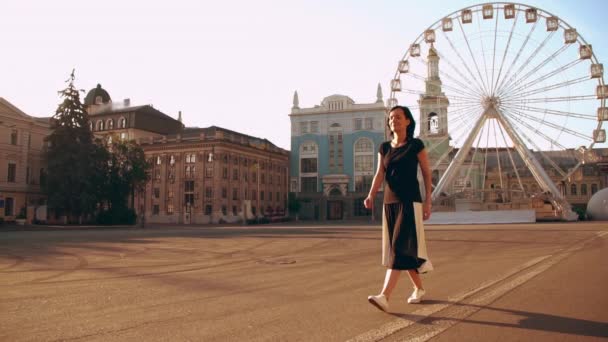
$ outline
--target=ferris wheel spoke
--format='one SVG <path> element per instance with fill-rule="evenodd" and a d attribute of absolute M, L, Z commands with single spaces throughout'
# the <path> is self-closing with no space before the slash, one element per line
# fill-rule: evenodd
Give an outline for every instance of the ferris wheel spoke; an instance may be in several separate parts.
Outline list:
<path fill-rule="evenodd" d="M 558 131 L 570 134 L 570 135 L 590 141 L 593 139 L 592 137 L 578 132 L 573 130 L 556 124 L 536 117 L 532 115 L 527 114 L 522 111 L 514 111 L 520 116 L 552 128 Z"/>
<path fill-rule="evenodd" d="M 577 59 L 548 73 L 526 83 L 522 85 L 511 91 L 513 93 L 529 87 L 534 84 L 537 84 L 561 73 L 563 73 L 569 69 L 577 65 L 583 60 Z"/>
<path fill-rule="evenodd" d="M 519 103 L 522 104 L 536 103 L 555 102 L 566 102 L 583 101 L 596 100 L 596 95 L 579 95 L 575 96 L 552 97 L 540 98 L 533 98 L 515 99 L 505 100 L 500 103 L 507 104 Z"/>
<path fill-rule="evenodd" d="M 470 94 L 476 97 L 480 95 L 479 91 L 460 81 L 456 78 L 445 71 L 439 70 L 440 75 L 452 81 L 464 89 L 472 93 Z M 420 57 L 413 59 L 424 65 L 428 67 L 428 61 L 425 59 Z M 449 64 L 454 68 L 455 68 L 447 58 L 446 58 L 436 49 L 438 56 L 443 60 Z M 459 70 L 455 69 L 456 73 L 458 73 L 461 77 L 466 78 Z"/>
<path fill-rule="evenodd" d="M 535 22 L 529 32 L 517 53 L 516 56 L 510 64 L 503 78 L 497 87 L 496 93 L 498 93 L 507 79 L 509 79 L 512 73 L 513 69 L 521 56 L 531 37 L 534 31 L 537 26 L 537 22 Z"/>
<path fill-rule="evenodd" d="M 498 85 L 502 72 L 504 64 L 507 54 L 509 51 L 510 46 L 513 35 L 519 16 L 519 11 L 515 11 L 516 15 L 514 19 L 513 18 L 513 23 L 506 46 L 500 65 L 499 71 L 498 75 L 496 79 L 496 83 L 493 82 L 492 91 L 492 97 L 495 94 L 497 89 Z"/>
<path fill-rule="evenodd" d="M 466 89 L 462 89 L 465 87 L 458 88 L 444 83 L 445 84 L 439 84 L 438 82 L 432 81 L 428 81 L 422 76 L 414 73 L 409 72 L 409 73 L 405 74 L 415 79 L 431 83 L 429 84 L 437 85 L 441 85 L 443 89 L 449 90 L 463 96 L 471 98 L 477 98 L 477 95 L 466 92 Z"/>
<path fill-rule="evenodd" d="M 497 14 L 494 32 L 494 45 L 493 52 L 492 73 L 492 78 L 491 76 L 492 81 L 490 84 L 490 90 L 491 96 L 494 96 L 494 81 L 496 52 L 497 35 L 498 31 L 498 18 L 499 16 Z"/>
<path fill-rule="evenodd" d="M 542 50 L 550 39 L 554 36 L 552 31 L 535 50 L 531 53 L 526 61 L 519 67 L 517 71 L 513 73 L 509 79 L 503 85 L 503 86 L 498 89 L 497 93 L 500 94 L 505 89 L 511 86 L 511 84 L 517 80 L 517 76 L 527 67 L 534 58 L 538 56 L 540 50 Z"/>
<path fill-rule="evenodd" d="M 521 92 L 510 94 L 504 97 L 506 99 L 521 97 L 526 97 L 528 96 L 546 92 L 557 89 L 584 82 L 592 80 L 588 76 L 584 76 L 579 78 L 558 83 L 530 90 L 523 92 Z"/>
<path fill-rule="evenodd" d="M 489 78 L 488 68 L 487 65 L 484 40 L 480 38 L 479 42 L 481 46 L 482 54 L 481 54 L 484 65 L 484 71 L 485 79 L 487 87 L 487 94 L 490 95 L 491 93 L 491 84 Z M 478 18 L 477 22 L 478 24 L 479 32 L 483 32 L 482 28 L 481 27 L 482 18 Z M 478 17 L 480 16 L 481 12 L 478 12 Z"/>
<path fill-rule="evenodd" d="M 503 130 L 502 125 L 499 125 L 499 129 L 504 142 L 505 142 L 506 150 L 510 161 L 516 175 L 516 177 L 522 191 L 524 190 L 523 187 L 520 177 L 518 169 L 514 161 L 513 157 L 511 153 L 511 149 L 507 141 Z"/>
<path fill-rule="evenodd" d="M 516 125 L 512 125 L 519 135 L 523 137 L 531 146 L 535 148 L 537 152 L 539 152 L 542 157 L 559 173 L 563 176 L 567 175 L 551 158 L 547 156 L 545 152 L 534 142 L 534 140 L 529 137 L 520 127 Z M 512 119 L 518 121 L 512 114 L 507 112 L 504 114 L 508 117 L 507 120 Z M 532 127 L 527 126 L 527 129 L 531 130 L 532 134 L 536 130 Z M 547 139 L 547 136 L 541 135 L 543 138 Z M 563 146 L 557 144 L 557 146 L 561 146 L 563 149 Z M 522 123 L 522 125 L 526 126 L 526 124 Z"/>
<path fill-rule="evenodd" d="M 564 150 L 567 149 L 557 141 L 553 139 L 548 136 L 541 130 L 534 127 L 525 121 L 520 118 L 520 112 L 516 111 L 505 110 L 504 113 L 510 118 L 525 127 L 533 133 L 543 138 L 553 146 L 556 146 Z M 518 125 L 512 125 L 515 127 Z"/>
<path fill-rule="evenodd" d="M 476 69 L 482 85 L 483 86 L 484 94 L 487 96 L 489 93 L 484 82 L 483 81 L 483 76 L 482 76 L 476 59 L 471 48 L 468 38 L 460 21 L 457 21 L 461 30 L 462 34 L 464 38 L 470 55 Z"/>
<path fill-rule="evenodd" d="M 583 114 L 570 112 L 569 112 L 543 108 L 521 105 L 520 106 L 516 105 L 510 105 L 509 108 L 517 109 L 518 110 L 522 110 L 544 114 L 549 114 L 559 116 L 577 118 L 594 121 L 598 120 L 596 115 Z"/>
<path fill-rule="evenodd" d="M 479 145 L 483 134 L 484 133 L 485 125 L 481 127 L 481 130 L 477 138 L 477 142 L 471 158 L 471 160 L 467 169 L 466 175 L 464 181 L 464 188 L 466 188 L 469 181 L 472 168 L 475 161 L 475 158 L 479 149 Z"/>
<path fill-rule="evenodd" d="M 423 95 L 427 93 L 424 91 L 419 90 L 402 88 L 400 92 L 408 94 L 417 95 Z M 450 98 L 451 99 L 463 102 L 472 102 L 477 101 L 477 99 L 469 97 L 464 97 L 452 95 Z"/>
<path fill-rule="evenodd" d="M 460 115 L 455 119 L 449 122 L 452 124 L 459 123 L 452 129 L 457 132 L 462 128 L 469 128 L 464 130 L 466 132 L 470 132 L 474 125 L 473 124 L 477 119 L 482 112 L 479 110 L 475 112 L 466 112 L 462 115 Z M 428 153 L 433 152 L 437 148 L 444 142 L 448 140 L 451 136 L 447 135 L 438 142 L 439 143 L 434 144 L 429 148 Z"/>
<path fill-rule="evenodd" d="M 450 64 L 459 74 L 471 84 L 475 84 L 477 89 L 480 94 L 484 94 L 485 92 L 482 84 L 479 80 L 473 73 L 469 67 L 468 64 L 463 57 L 458 49 L 454 45 L 449 36 L 442 31 L 444 37 L 445 37 L 453 51 L 454 51 L 459 58 L 462 64 L 472 78 L 470 79 L 462 74 L 454 65 Z M 447 57 L 439 55 L 442 59 Z M 461 29 L 462 31 L 462 26 Z"/>
<path fill-rule="evenodd" d="M 501 190 L 505 187 L 503 185 L 502 170 L 501 165 L 499 152 L 498 149 L 498 141 L 496 131 L 496 120 L 491 120 L 494 132 L 495 145 L 496 153 L 496 157 L 497 161 L 499 178 L 500 182 Z"/>
<path fill-rule="evenodd" d="M 557 57 L 567 49 L 569 48 L 569 45 L 564 45 L 550 56 L 548 57 L 531 70 L 527 72 L 524 76 L 519 79 L 515 80 L 509 85 L 505 86 L 503 92 L 508 92 L 515 87 L 521 84 L 532 75 L 536 73 L 540 70 L 551 61 Z"/>
<path fill-rule="evenodd" d="M 484 166 L 482 180 L 483 185 L 482 186 L 482 200 L 485 201 L 485 187 L 487 175 L 487 163 L 488 159 L 489 141 L 489 137 L 490 131 L 488 125 L 486 140 L 486 145 L 484 156 Z"/>

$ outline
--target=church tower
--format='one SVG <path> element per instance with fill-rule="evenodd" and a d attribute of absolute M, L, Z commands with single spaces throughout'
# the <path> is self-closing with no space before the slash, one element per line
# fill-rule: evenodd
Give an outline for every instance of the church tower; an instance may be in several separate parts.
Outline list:
<path fill-rule="evenodd" d="M 439 62 L 440 58 L 432 45 L 428 51 L 427 78 L 425 82 L 425 93 L 421 95 L 419 100 L 420 110 L 420 138 L 426 143 L 427 147 L 438 145 L 430 155 L 431 157 L 441 155 L 449 146 L 448 122 L 447 117 L 447 109 L 449 105 L 449 100 L 442 91 L 442 83 L 439 74 Z"/>

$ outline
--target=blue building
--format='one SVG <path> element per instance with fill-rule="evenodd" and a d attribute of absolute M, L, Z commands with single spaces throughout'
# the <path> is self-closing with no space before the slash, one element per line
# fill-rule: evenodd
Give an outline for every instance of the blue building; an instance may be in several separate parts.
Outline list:
<path fill-rule="evenodd" d="M 379 145 L 385 140 L 385 108 L 383 101 L 381 88 L 378 84 L 376 103 L 358 104 L 345 95 L 334 95 L 324 98 L 320 104 L 310 108 L 300 108 L 297 91 L 294 95 L 293 105 L 290 116 L 291 126 L 290 189 L 302 205 L 299 213 L 300 219 L 336 220 L 370 216 L 371 212 L 363 207 L 363 200 L 368 194 L 376 168 Z M 378 195 L 377 204 L 382 203 Z"/>

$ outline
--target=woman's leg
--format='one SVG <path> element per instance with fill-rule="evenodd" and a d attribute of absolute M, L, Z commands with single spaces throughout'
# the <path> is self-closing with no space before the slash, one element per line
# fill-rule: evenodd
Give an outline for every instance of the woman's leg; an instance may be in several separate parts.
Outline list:
<path fill-rule="evenodd" d="M 400 270 L 391 269 L 387 269 L 386 275 L 385 276 L 385 280 L 383 288 L 381 294 L 385 295 L 386 299 L 388 300 L 397 283 L 398 280 L 401 273 Z"/>
<path fill-rule="evenodd" d="M 417 270 L 408 270 L 408 273 L 410 277 L 410 279 L 415 287 L 415 288 L 419 289 L 423 289 L 422 281 L 421 280 L 420 275 L 415 271 Z"/>

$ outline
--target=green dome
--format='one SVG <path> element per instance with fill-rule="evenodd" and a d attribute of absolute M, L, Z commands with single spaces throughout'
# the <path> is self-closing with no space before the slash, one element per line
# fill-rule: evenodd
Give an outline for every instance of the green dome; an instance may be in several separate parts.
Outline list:
<path fill-rule="evenodd" d="M 84 105 L 86 106 L 93 105 L 95 104 L 95 100 L 99 95 L 101 98 L 102 103 L 106 103 L 111 102 L 111 98 L 107 91 L 102 88 L 100 84 L 97 84 L 97 87 L 90 90 L 87 94 L 85 98 Z"/>

